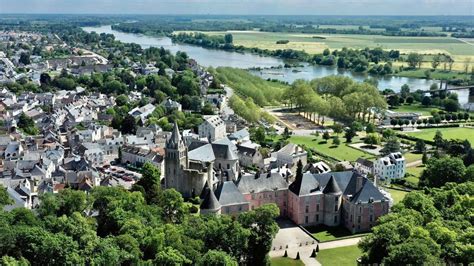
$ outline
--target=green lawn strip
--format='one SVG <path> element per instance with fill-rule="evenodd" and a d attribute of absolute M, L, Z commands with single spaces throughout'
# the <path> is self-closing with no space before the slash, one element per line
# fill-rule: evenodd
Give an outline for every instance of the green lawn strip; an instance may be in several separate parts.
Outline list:
<path fill-rule="evenodd" d="M 405 196 L 405 195 L 409 192 L 396 189 L 388 188 L 383 188 L 386 190 L 391 194 L 392 198 L 395 201 L 392 203 L 396 204 L 400 202 Z"/>
<path fill-rule="evenodd" d="M 392 109 L 392 107 L 390 110 L 395 112 L 404 113 L 417 113 L 422 115 L 423 116 L 429 116 L 431 115 L 431 111 L 435 110 L 439 111 L 441 109 L 434 107 L 426 107 L 422 105 L 418 104 L 407 105 L 405 104 Z"/>
<path fill-rule="evenodd" d="M 317 260 L 324 266 L 338 266 L 353 265 L 357 265 L 356 259 L 362 256 L 362 252 L 356 244 L 352 246 L 340 247 L 339 248 L 320 250 L 317 256 Z"/>
<path fill-rule="evenodd" d="M 293 136 L 290 138 L 290 142 L 301 145 L 305 145 L 307 147 L 315 150 L 320 153 L 325 154 L 340 161 L 354 161 L 360 157 L 369 158 L 373 158 L 374 156 L 357 149 L 352 148 L 345 143 L 344 139 L 340 137 L 341 143 L 340 145 L 336 146 L 332 144 L 332 138 L 326 142 L 322 137 L 306 136 Z"/>
<path fill-rule="evenodd" d="M 420 160 L 421 160 L 423 155 L 422 154 L 418 154 L 409 152 L 405 153 L 404 156 L 407 164 L 408 163 L 414 162 Z"/>
<path fill-rule="evenodd" d="M 358 237 L 368 234 L 366 233 L 352 234 L 350 231 L 345 228 L 341 226 L 331 227 L 324 225 L 318 225 L 314 226 L 309 226 L 304 228 L 315 238 L 320 242 L 325 242 L 344 239 Z"/>
<path fill-rule="evenodd" d="M 474 144 L 474 128 L 462 128 L 454 127 L 452 128 L 438 128 L 422 129 L 421 131 L 413 132 L 406 133 L 407 135 L 426 140 L 428 140 L 432 141 L 435 135 L 436 131 L 438 131 L 439 130 L 442 134 L 444 139 L 463 139 L 461 140 L 467 139 L 472 144 Z"/>
<path fill-rule="evenodd" d="M 271 258 L 270 261 L 271 266 L 304 266 L 304 263 L 300 260 L 295 260 L 294 258 L 282 257 L 274 257 L 276 258 Z"/>
<path fill-rule="evenodd" d="M 425 168 L 425 166 L 423 165 L 419 165 L 421 166 L 411 167 L 407 168 L 406 171 L 410 176 L 409 177 L 414 177 L 419 178 L 421 176 L 422 172 Z M 407 179 L 408 180 L 408 176 Z"/>
<path fill-rule="evenodd" d="M 431 70 L 421 68 L 423 69 L 408 70 L 404 70 L 394 75 L 396 76 L 414 78 L 427 78 L 426 73 L 429 73 L 429 78 L 436 79 L 468 79 L 469 75 L 455 71 L 450 71 L 452 72 L 441 70 L 431 71 Z M 428 70 L 429 72 L 426 71 Z"/>

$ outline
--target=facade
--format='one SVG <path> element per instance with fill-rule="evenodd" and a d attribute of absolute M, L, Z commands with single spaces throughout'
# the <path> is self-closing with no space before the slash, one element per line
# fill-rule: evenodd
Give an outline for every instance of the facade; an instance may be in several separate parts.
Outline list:
<path fill-rule="evenodd" d="M 226 137 L 226 126 L 224 122 L 220 117 L 216 115 L 211 115 L 213 116 L 204 116 L 205 120 L 198 128 L 199 137 L 202 138 L 206 138 L 211 142 L 221 139 Z"/>
<path fill-rule="evenodd" d="M 213 190 L 208 190 L 201 207 L 201 212 L 205 214 L 226 214 L 235 215 L 241 212 L 254 209 L 266 204 L 275 203 L 280 210 L 280 215 L 289 218 L 298 225 L 307 226 L 325 225 L 330 226 L 344 226 L 353 233 L 368 231 L 376 224 L 376 220 L 381 216 L 389 212 L 389 201 L 370 180 L 355 171 L 331 172 L 320 174 L 305 173 L 289 185 L 279 171 L 271 171 L 271 172 L 253 175 L 243 175 L 236 182 L 228 181 L 219 184 L 214 196 Z"/>
<path fill-rule="evenodd" d="M 291 169 L 292 173 L 296 171 L 297 162 L 301 160 L 302 164 L 305 165 L 307 164 L 307 152 L 301 147 L 295 144 L 291 143 L 289 143 L 278 151 L 274 153 L 272 153 L 272 157 L 276 158 L 277 167 L 281 167 L 286 166 Z"/>
<path fill-rule="evenodd" d="M 384 180 L 399 179 L 405 177 L 405 172 L 406 164 L 404 156 L 399 152 L 395 153 L 392 153 L 387 156 L 377 159 L 374 165 L 374 170 L 375 174 L 379 179 Z"/>
<path fill-rule="evenodd" d="M 374 175 L 375 173 L 374 162 L 371 161 L 364 158 L 359 158 L 355 161 L 354 166 L 354 168 L 360 172 L 361 174 L 368 175 Z"/>

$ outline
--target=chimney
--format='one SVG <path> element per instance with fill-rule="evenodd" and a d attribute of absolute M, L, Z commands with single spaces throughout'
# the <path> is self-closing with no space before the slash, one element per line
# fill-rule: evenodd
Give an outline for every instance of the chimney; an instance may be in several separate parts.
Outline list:
<path fill-rule="evenodd" d="M 360 191 L 360 189 L 361 189 L 363 185 L 364 177 L 360 175 L 357 175 L 356 184 L 356 192 Z"/>

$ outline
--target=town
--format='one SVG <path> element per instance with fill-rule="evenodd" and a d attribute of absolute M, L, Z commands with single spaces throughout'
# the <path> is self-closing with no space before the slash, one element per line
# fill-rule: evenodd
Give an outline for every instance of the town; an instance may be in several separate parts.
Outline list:
<path fill-rule="evenodd" d="M 407 80 L 397 88 L 374 75 L 370 70 L 380 66 L 392 74 L 397 64 L 408 64 L 406 72 L 415 71 L 434 57 L 412 52 L 406 55 L 394 49 L 328 49 L 315 56 L 343 64 L 339 69 L 357 68 L 354 57 L 366 58 L 368 78 L 361 80 L 338 74 L 307 79 L 299 78 L 300 68 L 297 64 L 274 67 L 247 67 L 213 66 L 202 60 L 219 60 L 192 54 L 197 45 L 209 49 L 210 43 L 195 41 L 214 37 L 198 34 L 201 26 L 167 22 L 178 31 L 192 27 L 196 35 L 133 35 L 131 26 L 139 33 L 158 22 L 127 23 L 119 17 L 111 19 L 75 16 L 68 18 L 46 18 L 43 24 L 21 17 L 18 26 L 0 18 L 0 206 L 3 210 L 0 236 L 8 245 L 0 246 L 0 256 L 4 265 L 123 264 L 184 265 L 244 265 L 467 264 L 472 263 L 472 195 L 474 187 L 473 113 L 474 69 L 469 60 L 458 70 L 451 69 L 455 61 L 448 54 L 440 53 L 445 65 L 444 71 L 436 69 L 441 62 L 426 71 L 443 77 L 423 80 L 426 84 L 420 87 L 418 79 Z M 237 34 L 225 33 L 222 46 L 218 44 L 206 53 L 236 57 L 249 55 L 239 53 L 236 42 Z M 167 38 L 186 50 L 174 52 L 172 46 L 147 44 L 153 38 Z M 265 77 L 286 69 L 298 78 L 287 80 Z M 223 20 L 228 31 L 235 26 L 232 21 Z M 290 49 L 284 54 L 296 53 L 298 61 L 303 55 Z M 412 66 L 409 57 L 422 57 Z M 122 39 L 129 35 L 133 42 Z M 277 41 L 278 46 L 290 42 Z M 271 19 L 264 26 L 273 26 Z"/>

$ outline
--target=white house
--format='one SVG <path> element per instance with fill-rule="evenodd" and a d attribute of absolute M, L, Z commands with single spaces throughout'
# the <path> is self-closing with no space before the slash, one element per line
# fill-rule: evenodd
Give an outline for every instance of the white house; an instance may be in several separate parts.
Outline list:
<path fill-rule="evenodd" d="M 147 104 L 147 105 L 141 107 L 137 107 L 128 112 L 128 113 L 136 118 L 138 117 L 143 121 L 151 114 L 152 114 L 155 109 L 155 106 L 151 104 Z"/>
<path fill-rule="evenodd" d="M 375 163 L 374 170 L 375 168 L 375 174 L 378 178 L 383 179 L 399 179 L 405 177 L 405 170 L 406 164 L 404 156 L 399 152 L 395 153 L 392 153 L 387 156 L 378 159 Z"/>
<path fill-rule="evenodd" d="M 220 117 L 216 115 L 211 115 L 213 116 L 204 116 L 205 121 L 198 127 L 199 137 L 202 138 L 206 138 L 211 142 L 221 139 L 226 137 L 226 126 L 224 122 Z"/>

